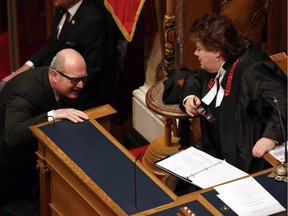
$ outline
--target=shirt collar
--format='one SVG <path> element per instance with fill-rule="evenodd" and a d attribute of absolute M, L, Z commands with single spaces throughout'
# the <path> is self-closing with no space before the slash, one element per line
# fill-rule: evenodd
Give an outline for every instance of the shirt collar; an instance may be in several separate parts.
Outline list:
<path fill-rule="evenodd" d="M 79 1 L 77 4 L 76 4 L 70 8 L 69 7 L 68 11 L 73 18 L 75 14 L 78 9 L 83 1 L 84 0 Z"/>
<path fill-rule="evenodd" d="M 55 98 L 55 99 L 57 102 L 60 98 L 55 91 L 53 91 Z"/>
<path fill-rule="evenodd" d="M 222 78 L 225 74 L 226 72 L 226 70 L 223 66 L 225 65 L 225 62 L 223 62 L 223 63 L 219 69 L 218 70 L 218 75 L 219 73 Z"/>

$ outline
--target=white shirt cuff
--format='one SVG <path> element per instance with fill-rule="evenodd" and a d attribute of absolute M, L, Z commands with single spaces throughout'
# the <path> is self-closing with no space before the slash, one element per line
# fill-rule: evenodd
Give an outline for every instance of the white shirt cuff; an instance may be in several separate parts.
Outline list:
<path fill-rule="evenodd" d="M 55 110 L 52 110 L 47 113 L 48 121 L 54 121 L 55 120 L 54 111 Z"/>
<path fill-rule="evenodd" d="M 194 95 L 188 95 L 188 96 L 184 98 L 183 103 L 184 108 L 185 106 L 186 101 L 188 98 L 195 97 L 195 95 Z"/>
<path fill-rule="evenodd" d="M 24 63 L 30 67 L 30 68 L 34 68 L 35 67 L 33 62 L 29 60 Z"/>

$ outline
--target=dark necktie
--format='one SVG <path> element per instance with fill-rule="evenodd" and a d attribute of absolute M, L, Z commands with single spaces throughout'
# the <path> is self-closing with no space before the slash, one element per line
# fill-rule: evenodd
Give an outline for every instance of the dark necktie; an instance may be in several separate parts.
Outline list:
<path fill-rule="evenodd" d="M 67 29 L 67 26 L 71 24 L 71 15 L 68 10 L 65 10 L 65 20 L 63 24 L 62 28 L 59 35 L 59 39 L 61 36 L 61 34 L 62 36 Z"/>
<path fill-rule="evenodd" d="M 60 109 L 58 108 L 63 108 L 65 105 L 66 99 L 63 97 L 62 97 L 58 99 L 57 104 L 57 108 Z"/>

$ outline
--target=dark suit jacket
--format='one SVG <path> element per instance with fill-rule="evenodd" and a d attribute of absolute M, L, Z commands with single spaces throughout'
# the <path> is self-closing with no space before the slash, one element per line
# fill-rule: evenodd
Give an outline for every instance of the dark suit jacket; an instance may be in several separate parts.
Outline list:
<path fill-rule="evenodd" d="M 281 143 L 284 141 L 279 118 L 276 106 L 273 97 L 274 95 L 279 101 L 279 105 L 283 120 L 287 125 L 287 77 L 275 63 L 261 50 L 254 46 L 252 46 L 240 56 L 240 60 L 235 69 L 232 81 L 231 91 L 229 95 L 224 97 L 220 107 L 218 115 L 219 135 L 221 146 L 220 150 L 222 157 L 230 163 L 243 170 L 250 173 L 263 169 L 265 165 L 264 159 L 257 159 L 252 156 L 252 149 L 257 140 L 263 137 L 271 138 Z M 200 99 L 204 97 L 209 90 L 208 84 L 212 74 L 202 70 L 193 71 L 183 84 L 180 107 L 183 111 L 185 109 L 182 104 L 185 97 L 192 94 L 197 95 Z M 202 146 L 203 150 L 214 156 L 218 156 L 216 148 L 214 145 L 210 125 L 204 118 L 201 118 L 202 142 Z M 221 84 L 225 90 L 229 70 L 235 60 L 225 63 L 227 67 L 226 73 Z M 202 102 L 202 106 L 209 110 L 209 108 Z"/>
<path fill-rule="evenodd" d="M 47 112 L 56 108 L 57 105 L 54 93 L 48 79 L 48 67 L 39 67 L 18 75 L 6 84 L 0 94 L 0 118 L 1 122 L 0 129 L 0 164 L 4 164 L 13 167 L 24 167 L 28 165 L 33 161 L 35 164 L 35 155 L 34 153 L 37 148 L 37 143 L 28 127 L 28 126 L 47 121 Z"/>
<path fill-rule="evenodd" d="M 116 60 L 116 52 L 117 46 L 115 45 L 117 41 L 116 26 L 114 22 L 112 22 L 112 17 L 108 15 L 109 12 L 105 10 L 105 8 L 98 5 L 92 0 L 84 0 L 75 14 L 72 20 L 72 24 L 67 27 L 67 31 L 57 40 L 58 25 L 64 13 L 63 8 L 57 8 L 52 28 L 52 35 L 39 51 L 34 54 L 31 58 L 36 67 L 43 66 L 48 66 L 57 52 L 66 48 L 72 48 L 78 51 L 84 58 L 86 62 L 89 79 L 79 97 L 70 105 L 80 109 L 86 109 L 101 104 L 105 97 L 109 95 L 114 74 L 115 76 Z M 111 61 L 107 65 L 107 58 Z"/>
<path fill-rule="evenodd" d="M 36 156 L 35 152 L 37 149 L 37 140 L 32 134 L 28 127 L 32 125 L 47 121 L 47 112 L 56 108 L 57 104 L 52 88 L 48 79 L 48 67 L 39 67 L 20 74 L 16 76 L 7 83 L 0 93 L 0 177 L 0 206 L 2 201 L 12 198 L 16 195 L 19 196 L 23 193 L 26 193 L 34 188 L 37 183 Z"/>

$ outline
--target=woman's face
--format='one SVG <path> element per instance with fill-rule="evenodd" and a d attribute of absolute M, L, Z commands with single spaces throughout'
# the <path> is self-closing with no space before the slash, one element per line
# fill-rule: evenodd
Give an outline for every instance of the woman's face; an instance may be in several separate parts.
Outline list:
<path fill-rule="evenodd" d="M 223 63 L 224 61 L 220 54 L 221 54 L 220 51 L 215 50 L 211 51 L 206 50 L 206 49 L 200 40 L 196 40 L 196 49 L 194 53 L 195 56 L 197 56 L 201 66 L 201 68 L 211 73 L 216 73 Z"/>

